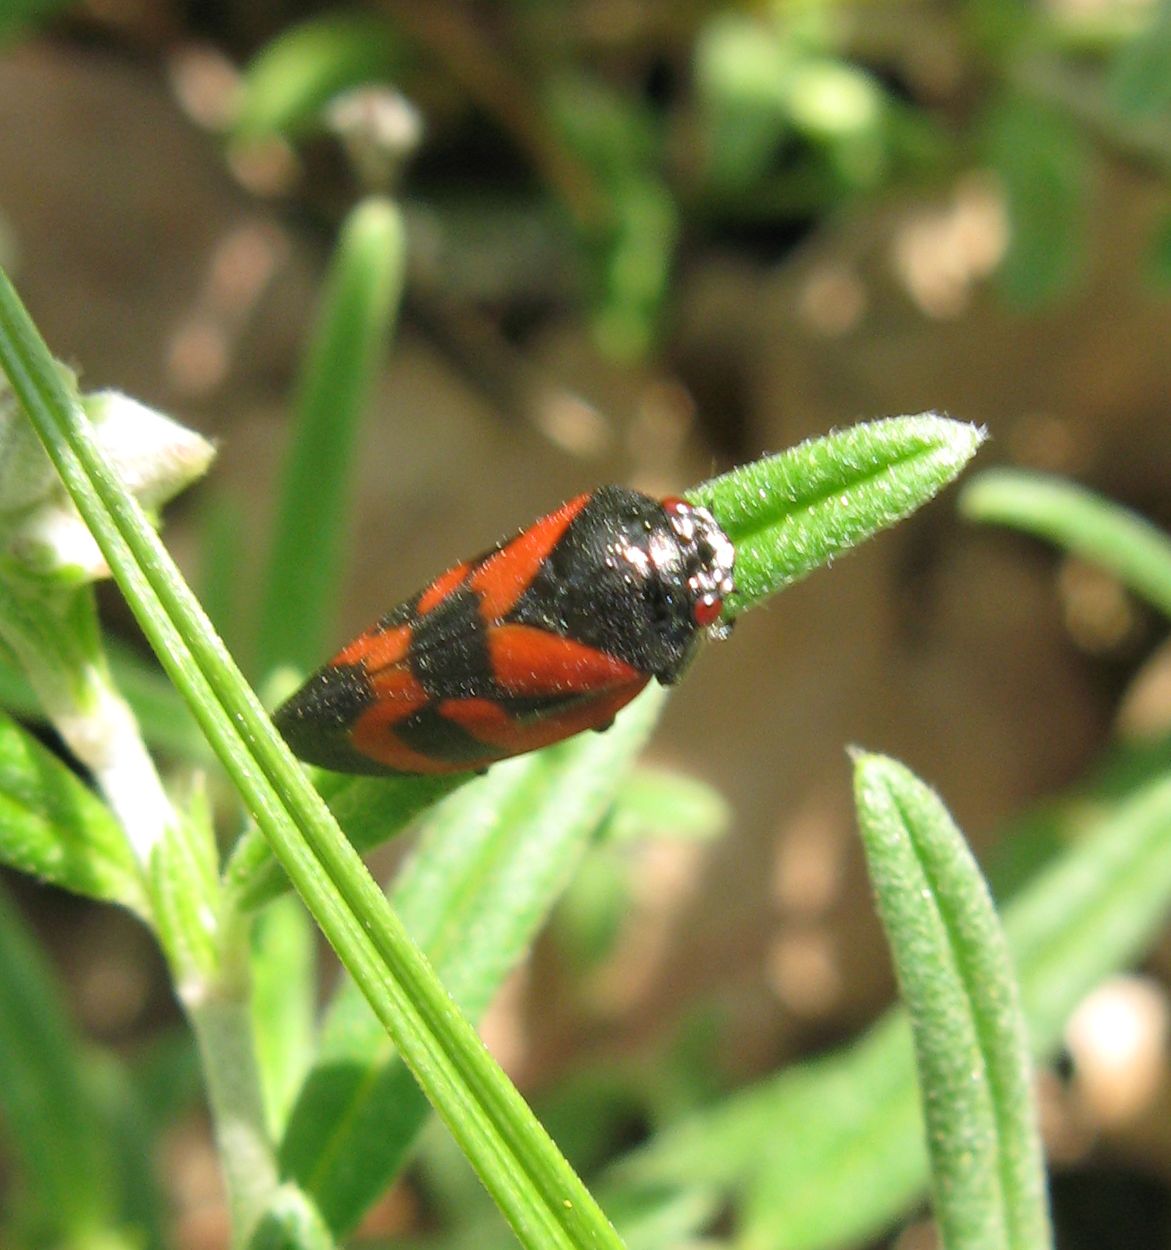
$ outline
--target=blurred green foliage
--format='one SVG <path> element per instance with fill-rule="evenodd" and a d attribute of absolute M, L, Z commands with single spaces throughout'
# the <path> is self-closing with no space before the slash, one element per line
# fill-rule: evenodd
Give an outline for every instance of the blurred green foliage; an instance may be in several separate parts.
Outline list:
<path fill-rule="evenodd" d="M 633 13 L 624 34 L 607 41 L 579 22 L 573 4 L 500 5 L 490 32 L 472 12 L 441 4 L 428 16 L 396 3 L 377 20 L 343 7 L 281 32 L 254 58 L 245 76 L 237 132 L 254 138 L 267 129 L 295 138 L 321 122 L 328 94 L 364 83 L 391 85 L 437 117 L 431 144 L 460 150 L 460 130 L 498 159 L 493 194 L 509 183 L 517 202 L 528 200 L 572 232 L 599 345 L 613 357 L 638 359 L 658 343 L 670 305 L 671 275 L 688 243 L 749 228 L 773 256 L 821 219 L 891 192 L 931 194 L 965 171 L 991 169 L 1000 180 L 1011 232 L 1000 281 L 1006 299 L 1026 309 L 1059 299 L 1073 288 L 1088 261 L 1087 213 L 1106 157 L 1138 158 L 1161 180 L 1171 175 L 1171 10 L 1164 0 L 1139 5 L 1029 5 L 1013 0 L 953 5 L 899 3 L 879 13 L 867 5 L 824 1 L 745 8 L 720 3 Z M 408 178 L 411 194 L 452 225 L 489 168 L 445 174 L 441 185 Z M 1169 267 L 1166 226 L 1153 231 L 1145 276 L 1164 285 Z M 533 176 L 528 184 L 515 181 L 517 156 Z"/>

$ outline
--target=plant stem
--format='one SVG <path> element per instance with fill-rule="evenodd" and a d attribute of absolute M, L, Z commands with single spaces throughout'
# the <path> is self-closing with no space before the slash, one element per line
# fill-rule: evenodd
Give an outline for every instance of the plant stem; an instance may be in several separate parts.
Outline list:
<path fill-rule="evenodd" d="M 199 1048 L 207 1085 L 219 1155 L 228 1192 L 234 1246 L 242 1247 L 279 1187 L 273 1145 L 267 1130 L 248 1004 L 245 998 L 217 988 L 203 996 L 191 991 L 184 995 L 186 1008 Z"/>
<path fill-rule="evenodd" d="M 88 769 L 123 828 L 136 858 L 146 872 L 154 849 L 160 845 L 176 818 L 130 708 L 106 678 L 94 674 L 92 702 L 84 710 L 51 712 L 53 722 L 72 751 Z"/>

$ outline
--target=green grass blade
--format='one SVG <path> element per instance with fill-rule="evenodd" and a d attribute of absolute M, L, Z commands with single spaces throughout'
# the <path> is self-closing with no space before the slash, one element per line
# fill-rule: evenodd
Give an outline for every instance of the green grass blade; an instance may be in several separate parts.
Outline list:
<path fill-rule="evenodd" d="M 5 894 L 0 893 L 0 1082 L 0 1106 L 9 1153 L 17 1163 L 21 1184 L 13 1207 L 30 1236 L 49 1244 L 82 1246 L 110 1226 L 116 1204 L 112 1172 L 105 1148 L 106 1128 L 86 1076 L 87 1058 L 71 1027 L 55 979 Z"/>
<path fill-rule="evenodd" d="M 390 200 L 372 198 L 357 206 L 343 226 L 299 388 L 293 434 L 280 493 L 273 547 L 260 616 L 259 671 L 262 675 L 283 664 L 303 672 L 322 662 L 343 572 L 355 435 L 374 380 L 384 356 L 402 292 L 405 246 L 402 218 Z"/>
<path fill-rule="evenodd" d="M 145 917 L 149 912 L 142 876 L 126 835 L 107 807 L 94 795 L 64 763 L 0 712 L 0 862 L 73 892 L 126 906 Z"/>
<path fill-rule="evenodd" d="M 736 547 L 736 593 L 725 611 L 733 616 L 801 578 L 840 553 L 916 510 L 956 477 L 984 440 L 983 430 L 929 413 L 866 423 L 803 443 L 780 454 L 740 467 L 689 492 L 689 499 L 710 508 Z"/>
<path fill-rule="evenodd" d="M 252 538 L 241 501 L 222 489 L 204 492 L 201 497 L 197 520 L 198 570 L 192 584 L 211 622 L 230 649 L 242 650 L 253 640 L 249 612 L 256 612 L 255 597 L 246 591 L 251 587 L 255 566 L 249 549 Z"/>
<path fill-rule="evenodd" d="M 1045 1198 L 1044 1174 L 1033 1102 L 1027 1040 L 1007 944 L 985 884 L 961 835 L 937 796 L 900 764 L 880 756 L 860 755 L 855 759 L 855 795 L 870 874 L 894 957 L 902 997 L 911 1017 L 932 1177 L 935 1215 L 947 1250 L 982 1250 L 986 1247 L 1034 1250 L 1053 1245 Z"/>
<path fill-rule="evenodd" d="M 402 1055 L 525 1247 L 538 1248 L 621 1245 L 599 1208 L 450 1000 L 279 736 L 212 629 L 146 518 L 111 470 L 80 413 L 63 388 L 52 359 L 6 277 L 0 276 L 0 362 L 158 657 L 186 699 L 294 885 L 395 1042 Z"/>
<path fill-rule="evenodd" d="M 602 735 L 585 735 L 543 753 L 504 763 L 442 803 L 424 825 L 419 845 L 395 885 L 391 901 L 463 1010 L 474 1020 L 482 1013 L 506 974 L 522 958 L 580 858 L 658 717 L 666 693 L 653 686 Z M 327 1017 L 316 1065 L 301 1093 L 280 1152 L 284 1171 L 315 1199 L 328 1226 L 340 1235 L 350 1230 L 399 1169 L 426 1116 L 427 1104 L 351 982 L 337 994 Z"/>
<path fill-rule="evenodd" d="M 1086 489 L 1059 478 L 1016 470 L 997 470 L 984 472 L 965 487 L 958 504 L 963 515 L 974 521 L 1007 525 L 1050 541 L 1063 549 L 1105 569 L 1167 616 L 1171 617 L 1171 538 L 1141 516 Z"/>

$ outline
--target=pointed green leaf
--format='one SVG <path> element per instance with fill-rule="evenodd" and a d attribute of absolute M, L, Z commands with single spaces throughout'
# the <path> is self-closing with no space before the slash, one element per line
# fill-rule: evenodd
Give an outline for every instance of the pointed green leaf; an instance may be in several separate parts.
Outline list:
<path fill-rule="evenodd" d="M 855 797 L 871 876 L 912 1027 L 931 1167 L 935 1217 L 948 1250 L 979 1250 L 994 1246 L 1014 1250 L 1039 1250 L 1052 1244 L 1024 1023 L 1006 942 L 984 881 L 960 833 L 937 796 L 900 764 L 880 756 L 860 755 L 855 760 Z"/>
<path fill-rule="evenodd" d="M 284 897 L 257 915 L 252 932 L 251 968 L 253 1027 L 269 1128 L 275 1140 L 282 1134 L 290 1111 L 313 1056 L 316 1000 L 316 950 L 312 926 L 302 904 L 294 897 Z"/>
<path fill-rule="evenodd" d="M 210 976 L 218 967 L 222 953 L 219 926 L 222 911 L 217 848 L 210 809 L 200 780 L 187 796 L 187 801 L 177 812 L 177 823 L 155 849 L 150 864 L 153 917 L 158 936 L 180 980 L 189 975 L 195 977 Z"/>
<path fill-rule="evenodd" d="M 917 509 L 957 476 L 985 438 L 982 429 L 930 414 L 876 421 L 807 442 L 775 456 L 752 463 L 699 486 L 688 496 L 711 509 L 736 546 L 736 592 L 727 611 L 730 616 L 756 603 Z M 333 812 L 357 850 L 365 851 L 399 832 L 408 821 L 447 792 L 467 782 L 467 777 L 344 778 L 324 774 L 319 785 Z M 256 907 L 288 887 L 257 830 L 239 840 L 226 870 L 229 886 L 240 907 Z"/>
<path fill-rule="evenodd" d="M 692 501 L 710 509 L 736 547 L 736 592 L 725 612 L 734 616 L 922 506 L 958 475 L 986 437 L 979 428 L 929 413 L 865 423 L 803 443 L 777 455 L 740 467 L 687 493 Z"/>
<path fill-rule="evenodd" d="M 693 1115 L 633 1156 L 619 1171 L 625 1182 L 719 1186 L 729 1200 L 739 1197 L 749 1207 L 745 1218 L 768 1228 L 771 1242 L 793 1250 L 822 1250 L 874 1236 L 916 1201 L 928 1179 L 906 1016 L 893 1011 L 856 1044 L 827 1058 L 782 1072 L 735 1095 L 716 1108 Z M 1171 905 L 1171 780 L 1148 781 L 1090 825 L 1082 818 L 1082 837 L 1005 908 L 1004 918 L 1034 1055 L 1051 1055 L 1070 1011 L 1102 977 L 1134 960 L 1159 930 Z"/>

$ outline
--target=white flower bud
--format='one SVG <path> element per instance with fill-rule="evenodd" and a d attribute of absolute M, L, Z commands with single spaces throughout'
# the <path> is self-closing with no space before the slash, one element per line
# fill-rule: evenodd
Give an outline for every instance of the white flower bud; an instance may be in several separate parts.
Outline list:
<path fill-rule="evenodd" d="M 108 576 L 109 570 L 97 546 L 60 481 L 35 432 L 8 387 L 0 383 L 0 549 L 33 574 L 80 582 Z M 126 395 L 111 391 L 86 396 L 81 401 L 94 429 L 95 438 L 129 490 L 148 512 L 153 512 L 206 471 L 215 453 L 210 441 Z M 72 390 L 76 384 L 73 375 L 62 367 L 62 373 Z"/>

